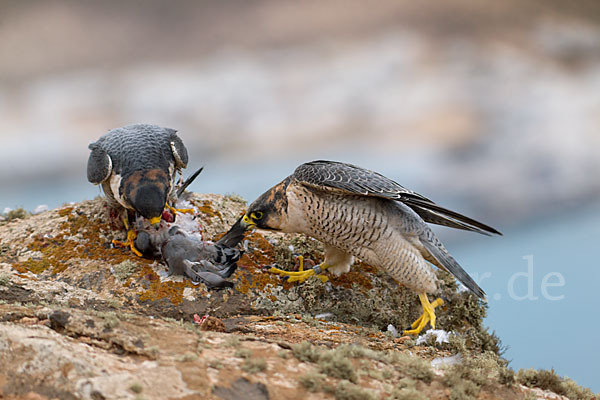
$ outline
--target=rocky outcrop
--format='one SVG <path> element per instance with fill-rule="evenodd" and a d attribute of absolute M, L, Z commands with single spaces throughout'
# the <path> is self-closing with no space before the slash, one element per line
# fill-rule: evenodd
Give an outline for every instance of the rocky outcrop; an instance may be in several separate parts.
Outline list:
<path fill-rule="evenodd" d="M 111 399 L 115 398 L 178 399 L 252 399 L 487 398 L 518 399 L 533 395 L 530 389 L 517 383 L 513 372 L 499 356 L 499 340 L 481 327 L 486 308 L 467 294 L 457 292 L 454 281 L 445 276 L 445 294 L 451 306 L 439 312 L 438 327 L 457 333 L 448 340 L 402 338 L 386 332 L 388 325 L 403 328 L 419 314 L 416 296 L 373 268 L 363 264 L 355 265 L 351 273 L 324 283 L 315 278 L 303 284 L 288 284 L 262 268 L 275 263 L 287 268 L 294 268 L 294 254 L 302 254 L 308 262 L 322 258 L 320 244 L 305 237 L 255 232 L 247 236 L 232 289 L 213 291 L 180 277 L 163 278 L 161 272 L 167 268 L 156 260 L 137 258 L 128 250 L 111 246 L 111 239 L 125 236 L 121 226 L 111 219 L 105 202 L 100 198 L 23 218 L 0 222 L 0 398 L 61 399 Z M 217 239 L 237 219 L 246 203 L 235 197 L 195 194 L 190 198 L 206 239 Z M 593 395 L 557 377 L 554 392 L 588 399 Z M 540 391 L 535 394 L 543 398 L 558 398 L 556 394 Z M 536 377 L 529 374 L 525 383 L 536 386 Z"/>

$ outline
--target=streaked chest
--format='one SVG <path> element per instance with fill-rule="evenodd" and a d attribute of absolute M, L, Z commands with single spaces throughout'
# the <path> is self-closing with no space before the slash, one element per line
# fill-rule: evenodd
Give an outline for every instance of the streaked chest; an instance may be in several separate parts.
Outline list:
<path fill-rule="evenodd" d="M 370 244 L 390 235 L 388 228 L 387 213 L 388 208 L 384 200 L 371 197 L 347 195 L 334 192 L 309 189 L 298 185 L 288 192 L 288 232 L 301 232 L 342 249 L 349 249 Z"/>

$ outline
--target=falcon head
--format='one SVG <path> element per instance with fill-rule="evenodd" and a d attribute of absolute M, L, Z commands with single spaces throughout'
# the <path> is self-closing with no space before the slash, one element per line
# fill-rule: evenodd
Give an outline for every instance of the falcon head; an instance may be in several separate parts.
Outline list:
<path fill-rule="evenodd" d="M 273 187 L 264 193 L 253 202 L 249 207 L 246 213 L 240 221 L 239 228 L 245 230 L 255 228 L 279 231 L 285 229 L 287 222 L 287 212 L 288 204 L 286 190 L 290 181 L 290 177 L 286 179 Z"/>
<path fill-rule="evenodd" d="M 156 227 L 160 224 L 162 213 L 164 209 L 170 189 L 170 181 L 166 173 L 159 169 L 150 169 L 152 170 L 136 171 L 123 179 L 121 186 L 120 191 L 124 199 L 131 205 L 133 209 L 149 221 L 152 225 Z"/>

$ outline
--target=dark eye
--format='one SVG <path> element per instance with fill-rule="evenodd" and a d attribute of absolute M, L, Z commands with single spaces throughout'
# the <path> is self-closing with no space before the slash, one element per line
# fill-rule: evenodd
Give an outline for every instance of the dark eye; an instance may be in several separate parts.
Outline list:
<path fill-rule="evenodd" d="M 263 213 L 261 211 L 251 212 L 251 218 L 255 220 L 259 220 L 262 219 L 263 215 Z"/>

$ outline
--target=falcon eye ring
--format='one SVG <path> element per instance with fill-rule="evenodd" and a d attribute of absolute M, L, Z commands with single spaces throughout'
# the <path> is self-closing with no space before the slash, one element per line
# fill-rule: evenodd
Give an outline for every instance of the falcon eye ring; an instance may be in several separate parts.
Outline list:
<path fill-rule="evenodd" d="M 259 220 L 262 219 L 263 215 L 264 214 L 260 211 L 255 211 L 257 212 L 252 212 L 250 216 L 251 216 L 251 218 L 255 220 Z"/>

